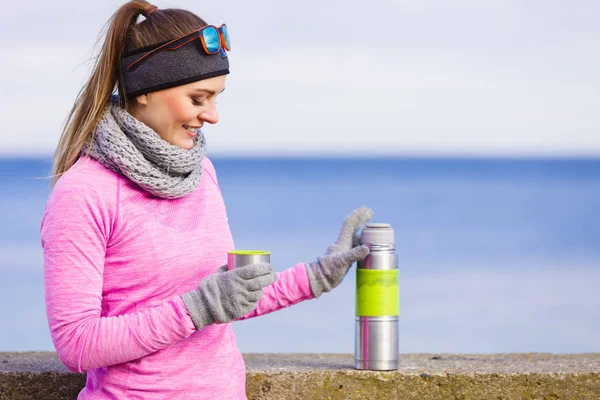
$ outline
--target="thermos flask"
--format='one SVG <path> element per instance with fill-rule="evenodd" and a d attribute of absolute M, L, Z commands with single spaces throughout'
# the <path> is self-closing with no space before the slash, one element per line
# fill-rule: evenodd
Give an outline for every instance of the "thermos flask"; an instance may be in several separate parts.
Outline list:
<path fill-rule="evenodd" d="M 234 250 L 228 252 L 227 258 L 229 270 L 247 265 L 258 263 L 270 263 L 270 252 L 266 251 L 250 250 Z"/>
<path fill-rule="evenodd" d="M 355 333 L 355 368 L 363 370 L 393 370 L 398 369 L 398 332 L 398 317 L 399 313 L 398 290 L 398 275 L 397 256 L 395 249 L 394 232 L 390 224 L 384 223 L 372 223 L 366 225 L 361 234 L 360 243 L 367 245 L 370 249 L 370 254 L 364 259 L 358 262 L 356 273 L 356 310 Z"/>

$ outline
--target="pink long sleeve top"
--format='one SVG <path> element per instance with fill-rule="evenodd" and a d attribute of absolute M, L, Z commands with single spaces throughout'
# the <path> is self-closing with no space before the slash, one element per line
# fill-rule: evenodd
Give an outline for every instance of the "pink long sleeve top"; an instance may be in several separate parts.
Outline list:
<path fill-rule="evenodd" d="M 51 336 L 59 357 L 66 367 L 75 372 L 87 372 L 87 383 L 77 399 L 245 399 L 245 364 L 236 344 L 231 324 L 214 324 L 196 331 L 180 295 L 197 287 L 201 280 L 227 263 L 227 251 L 234 249 L 225 207 L 213 165 L 206 157 L 203 162 L 204 172 L 199 186 L 190 194 L 175 200 L 159 198 L 148 193 L 126 178 L 104 167 L 94 159 L 82 157 L 58 181 L 49 198 L 41 225 L 41 235 L 44 257 L 45 301 Z M 240 319 L 262 315 L 313 297 L 304 264 L 298 264 L 278 274 L 278 280 L 266 288 L 256 309 Z"/>

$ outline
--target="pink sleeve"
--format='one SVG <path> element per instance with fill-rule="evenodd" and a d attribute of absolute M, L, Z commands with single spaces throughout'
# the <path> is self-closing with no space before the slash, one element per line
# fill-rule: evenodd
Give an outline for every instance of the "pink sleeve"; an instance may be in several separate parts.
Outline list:
<path fill-rule="evenodd" d="M 101 317 L 101 311 L 104 262 L 106 250 L 118 214 L 116 182 L 109 184 L 98 182 L 90 183 L 75 179 L 64 182 L 66 175 L 59 180 L 50 197 L 41 224 L 41 237 L 44 254 L 44 275 L 46 310 L 52 339 L 61 361 L 73 372 L 82 372 L 87 370 L 130 361 L 162 349 L 191 335 L 195 330 L 181 297 L 174 296 L 157 307 L 148 310 L 110 317 Z"/>
<path fill-rule="evenodd" d="M 252 318 L 285 308 L 305 300 L 311 299 L 314 297 L 310 288 L 308 277 L 305 264 L 300 263 L 281 272 L 276 273 L 278 277 L 277 281 L 263 289 L 263 295 L 259 301 L 257 307 L 253 311 L 238 319 L 241 320 Z"/>

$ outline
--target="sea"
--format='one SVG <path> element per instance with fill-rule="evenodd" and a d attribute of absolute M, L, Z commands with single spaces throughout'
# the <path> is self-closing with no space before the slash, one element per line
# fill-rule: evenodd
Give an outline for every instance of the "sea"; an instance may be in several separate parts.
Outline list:
<path fill-rule="evenodd" d="M 298 263 L 316 260 L 336 238 L 345 215 L 364 204 L 375 211 L 371 222 L 390 222 L 394 228 L 398 255 L 400 296 L 399 339 L 401 353 L 474 353 L 527 352 L 573 353 L 600 352 L 600 159 L 452 158 L 259 158 L 249 159 L 212 157 L 226 206 L 231 229 L 237 249 L 269 249 L 274 270 L 281 271 Z M 47 324 L 44 302 L 43 257 L 38 230 L 49 192 L 50 157 L 30 158 L 0 158 L 0 351 L 54 351 Z M 325 295 L 261 317 L 233 323 L 238 345 L 243 353 L 352 353 L 354 344 L 355 267 L 351 268 L 341 285 Z"/>

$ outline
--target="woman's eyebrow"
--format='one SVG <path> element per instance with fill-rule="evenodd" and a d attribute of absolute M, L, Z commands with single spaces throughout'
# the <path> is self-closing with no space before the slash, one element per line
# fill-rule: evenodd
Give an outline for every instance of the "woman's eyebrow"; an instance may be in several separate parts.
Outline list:
<path fill-rule="evenodd" d="M 215 95 L 217 93 L 214 91 L 209 89 L 201 88 L 196 88 L 192 90 L 195 92 L 203 92 L 207 93 L 211 95 Z M 224 87 L 219 93 L 222 93 L 225 89 Z"/>

